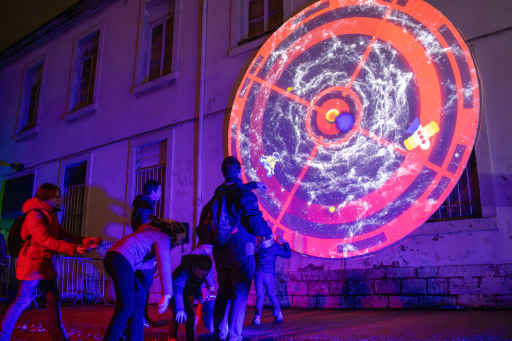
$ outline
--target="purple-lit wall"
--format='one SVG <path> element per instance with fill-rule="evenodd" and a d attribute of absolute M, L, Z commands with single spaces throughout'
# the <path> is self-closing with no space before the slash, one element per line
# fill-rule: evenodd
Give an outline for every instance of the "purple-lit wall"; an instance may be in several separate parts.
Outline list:
<path fill-rule="evenodd" d="M 134 76 L 138 43 L 141 0 L 117 1 L 100 13 L 81 22 L 49 42 L 0 69 L 0 159 L 21 162 L 35 171 L 37 184 L 49 181 L 62 184 L 65 165 L 81 160 L 88 160 L 87 184 L 89 188 L 84 230 L 87 235 L 100 234 L 112 241 L 128 232 L 130 205 L 134 192 L 135 150 L 141 145 L 167 140 L 166 162 L 167 168 L 165 190 L 167 196 L 166 217 L 193 222 L 194 205 L 200 206 L 208 199 L 222 179 L 219 166 L 224 154 L 224 136 L 225 114 L 229 113 L 233 95 L 246 68 L 259 47 L 258 41 L 238 46 L 231 14 L 231 0 L 209 0 L 207 28 L 204 150 L 203 169 L 197 169 L 194 148 L 198 138 L 195 128 L 198 94 L 200 1 L 179 1 L 177 30 L 176 79 L 166 86 L 140 95 Z M 495 33 L 512 25 L 512 3 L 508 0 L 438 0 L 429 2 L 444 13 L 462 33 L 473 51 L 479 71 L 483 96 L 482 111 L 476 150 L 483 218 L 425 224 L 397 244 L 367 256 L 341 260 L 320 259 L 293 253 L 291 260 L 278 260 L 279 293 L 283 304 L 304 307 L 350 307 L 481 306 L 512 306 L 512 162 L 511 136 L 512 123 L 508 101 L 512 71 L 508 64 L 512 56 L 512 30 Z M 82 35 L 100 28 L 100 55 L 96 88 L 96 112 L 72 121 L 63 119 L 67 108 L 74 44 Z M 15 140 L 14 135 L 25 69 L 41 58 L 46 58 L 40 104 L 40 125 L 38 134 L 23 140 Z M 285 0 L 285 12 L 290 14 L 311 2 L 306 0 Z M 194 200 L 196 173 L 202 178 L 201 197 Z M 0 178 L 13 176 L 2 168 Z M 174 251 L 175 264 L 179 258 L 182 249 Z"/>

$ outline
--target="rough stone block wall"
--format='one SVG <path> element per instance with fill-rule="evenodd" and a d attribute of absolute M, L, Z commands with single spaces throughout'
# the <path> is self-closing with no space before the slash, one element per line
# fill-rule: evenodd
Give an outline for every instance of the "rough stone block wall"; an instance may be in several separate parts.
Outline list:
<path fill-rule="evenodd" d="M 334 308 L 349 309 L 393 309 L 426 308 L 458 309 L 471 308 L 512 308 L 512 264 L 491 265 L 430 266 L 422 267 L 397 267 L 387 266 L 369 269 L 325 270 L 306 268 L 286 273 L 279 271 L 276 275 L 277 294 L 283 307 L 318 308 L 330 309 Z M 256 297 L 253 286 L 249 298 L 249 304 L 254 306 Z M 270 300 L 266 296 L 264 306 L 271 306 Z"/>

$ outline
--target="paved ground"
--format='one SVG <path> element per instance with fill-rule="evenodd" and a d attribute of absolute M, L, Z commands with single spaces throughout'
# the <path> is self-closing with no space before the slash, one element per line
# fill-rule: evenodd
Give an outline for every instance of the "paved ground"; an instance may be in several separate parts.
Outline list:
<path fill-rule="evenodd" d="M 282 325 L 273 325 L 270 311 L 265 311 L 261 327 L 254 327 L 249 325 L 253 315 L 253 310 L 249 308 L 246 321 L 245 337 L 250 340 L 414 340 L 512 340 L 512 311 L 388 311 L 384 310 L 364 311 L 329 310 L 308 310 L 290 309 L 284 311 L 285 321 Z M 101 340 L 112 313 L 113 307 L 101 305 L 63 307 L 63 317 L 70 339 L 86 341 Z M 45 327 L 45 309 L 33 309 L 24 313 L 17 326 L 12 340 L 36 340 L 41 341 L 50 340 Z M 168 327 L 145 328 L 145 340 L 167 341 Z M 202 326 L 199 331 L 203 340 L 206 336 L 206 331 Z M 170 318 L 170 312 L 162 318 Z M 1 306 L 2 315 L 6 306 Z"/>

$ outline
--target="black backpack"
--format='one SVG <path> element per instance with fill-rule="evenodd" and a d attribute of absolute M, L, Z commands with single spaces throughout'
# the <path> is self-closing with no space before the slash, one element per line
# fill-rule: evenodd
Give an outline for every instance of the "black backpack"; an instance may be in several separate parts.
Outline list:
<path fill-rule="evenodd" d="M 234 206 L 230 205 L 227 199 L 227 190 L 219 190 L 213 197 L 204 207 L 201 212 L 200 223 L 196 230 L 199 239 L 201 243 L 222 246 L 227 243 L 240 224 L 240 216 Z"/>
<path fill-rule="evenodd" d="M 33 209 L 35 210 L 30 210 L 19 216 L 15 219 L 11 226 L 9 230 L 7 244 L 8 254 L 12 257 L 17 257 L 19 253 L 23 247 L 26 241 L 30 240 L 31 236 L 28 236 L 26 240 L 22 239 L 21 234 L 21 230 L 25 219 L 28 214 L 33 211 L 38 211 L 44 219 L 45 225 L 49 223 L 48 219 L 42 211 L 38 209 Z"/>

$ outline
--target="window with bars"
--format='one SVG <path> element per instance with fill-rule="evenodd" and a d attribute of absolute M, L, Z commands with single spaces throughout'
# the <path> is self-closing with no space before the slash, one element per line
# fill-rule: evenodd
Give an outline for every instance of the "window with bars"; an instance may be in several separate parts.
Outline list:
<path fill-rule="evenodd" d="M 164 215 L 164 207 L 166 198 L 164 188 L 165 190 L 166 158 L 166 148 L 167 144 L 165 140 L 140 146 L 136 149 L 135 162 L 135 196 L 143 194 L 144 185 L 150 180 L 157 180 L 162 186 L 162 195 L 160 200 L 156 202 L 154 215 L 163 219 Z"/>
<path fill-rule="evenodd" d="M 43 63 L 39 63 L 28 70 L 25 77 L 22 102 L 20 115 L 20 119 L 17 132 L 19 133 L 34 129 L 38 123 L 38 114 L 39 102 L 42 79 Z"/>
<path fill-rule="evenodd" d="M 169 74 L 173 71 L 173 48 L 176 0 L 149 0 L 144 2 L 144 13 L 142 26 L 143 28 L 143 38 L 142 51 L 140 51 L 140 60 L 138 82 L 142 83 L 154 80 L 163 76 Z"/>
<path fill-rule="evenodd" d="M 64 179 L 64 184 L 62 200 L 62 225 L 67 232 L 77 236 L 81 236 L 83 232 L 82 227 L 85 211 L 86 178 L 87 166 L 87 161 L 78 162 L 78 163 L 71 164 L 66 167 Z"/>
<path fill-rule="evenodd" d="M 478 218 L 482 217 L 479 186 L 475 152 L 473 149 L 468 163 L 457 184 L 449 196 L 434 214 L 430 217 L 429 222 L 451 220 L 467 218 Z"/>
<path fill-rule="evenodd" d="M 242 23 L 242 39 L 241 43 L 261 37 L 261 36 L 278 28 L 283 21 L 284 17 L 283 12 L 283 0 L 246 0 L 247 6 L 242 10 L 246 11 L 242 17 L 246 19 L 245 23 Z"/>
<path fill-rule="evenodd" d="M 143 191 L 145 183 L 150 180 L 155 180 L 162 184 L 162 195 L 160 200 L 155 203 L 155 210 L 154 215 L 158 217 L 163 218 L 164 212 L 164 197 L 165 197 L 163 189 L 164 189 L 165 171 L 165 164 L 156 165 L 137 169 L 136 174 L 136 187 L 135 191 L 136 195 L 143 194 Z"/>
<path fill-rule="evenodd" d="M 71 106 L 70 110 L 76 110 L 91 104 L 94 103 L 94 93 L 96 73 L 96 69 L 98 58 L 99 31 L 95 31 L 79 41 L 77 49 L 77 57 L 75 65 L 75 70 Z"/>

